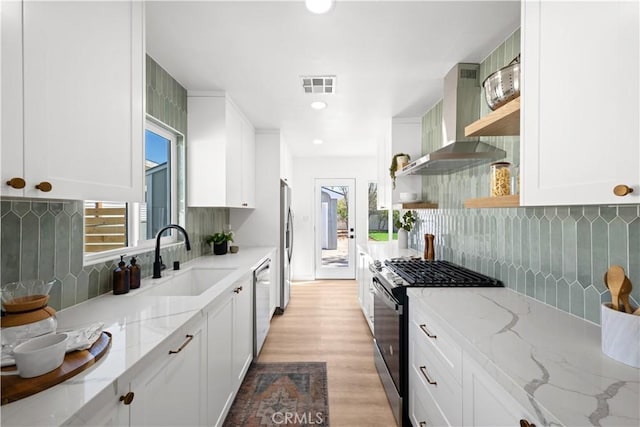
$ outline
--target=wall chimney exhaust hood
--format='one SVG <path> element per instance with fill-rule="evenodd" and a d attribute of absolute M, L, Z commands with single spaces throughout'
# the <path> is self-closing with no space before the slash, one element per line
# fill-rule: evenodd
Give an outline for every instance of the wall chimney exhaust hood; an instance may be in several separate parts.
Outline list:
<path fill-rule="evenodd" d="M 498 160 L 506 157 L 506 152 L 491 145 L 481 142 L 477 138 L 469 138 L 464 136 L 464 130 L 465 126 L 479 119 L 480 111 L 480 99 L 481 93 L 479 81 L 479 64 L 472 64 L 460 63 L 453 67 L 445 77 L 444 84 L 443 111 L 443 147 L 420 158 L 410 163 L 395 176 L 414 175 L 438 175 L 451 173 Z"/>

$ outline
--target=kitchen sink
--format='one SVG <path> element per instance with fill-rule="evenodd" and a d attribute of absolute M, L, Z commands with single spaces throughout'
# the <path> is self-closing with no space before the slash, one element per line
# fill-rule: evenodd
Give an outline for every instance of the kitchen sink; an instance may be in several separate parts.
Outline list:
<path fill-rule="evenodd" d="M 147 283 L 137 294 L 147 296 L 197 296 L 203 293 L 236 270 L 232 269 L 200 268 L 193 268 L 177 273 L 172 278 L 157 285 Z"/>

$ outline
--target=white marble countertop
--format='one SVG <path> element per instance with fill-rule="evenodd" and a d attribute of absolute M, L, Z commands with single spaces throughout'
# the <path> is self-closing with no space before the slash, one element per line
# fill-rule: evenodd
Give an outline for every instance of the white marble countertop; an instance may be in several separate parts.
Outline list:
<path fill-rule="evenodd" d="M 423 254 L 413 249 L 399 249 L 398 246 L 397 241 L 388 241 L 384 242 L 368 242 L 366 245 L 358 244 L 358 249 L 363 252 L 367 253 L 373 260 L 378 260 L 383 261 L 387 259 L 402 257 L 408 257 L 413 256 L 422 257 Z"/>
<path fill-rule="evenodd" d="M 58 330 L 81 328 L 97 321 L 104 322 L 106 331 L 112 333 L 112 344 L 106 355 L 93 367 L 58 385 L 29 397 L 3 406 L 0 411 L 2 426 L 48 426 L 61 425 L 68 421 L 87 403 L 105 393 L 113 392 L 113 386 L 120 377 L 132 375 L 144 365 L 143 359 L 151 354 L 156 347 L 186 325 L 204 318 L 205 309 L 227 288 L 261 263 L 276 247 L 260 247 L 248 248 L 242 247 L 238 253 L 219 256 L 204 256 L 182 264 L 182 271 L 192 267 L 233 269 L 235 270 L 199 296 L 144 296 L 145 287 L 161 284 L 170 279 L 174 272 L 170 270 L 162 271 L 163 279 L 143 279 L 140 289 L 124 295 L 106 294 L 57 312 Z"/>
<path fill-rule="evenodd" d="M 640 370 L 611 359 L 601 352 L 600 327 L 505 288 L 468 289 L 414 288 L 409 290 L 409 308 L 417 299 L 436 317 L 443 321 L 441 325 L 460 344 L 464 352 L 476 361 L 524 407 L 544 421 L 543 425 L 594 426 L 640 426 Z"/>

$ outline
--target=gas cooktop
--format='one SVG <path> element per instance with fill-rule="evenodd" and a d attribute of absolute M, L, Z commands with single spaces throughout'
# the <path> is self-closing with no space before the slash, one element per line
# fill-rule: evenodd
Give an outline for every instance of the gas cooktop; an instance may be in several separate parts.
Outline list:
<path fill-rule="evenodd" d="M 406 286 L 429 287 L 503 287 L 502 283 L 498 280 L 457 265 L 447 261 L 428 261 L 420 259 L 408 258 L 397 258 L 384 261 L 385 266 L 393 272 L 401 277 L 406 282 Z"/>

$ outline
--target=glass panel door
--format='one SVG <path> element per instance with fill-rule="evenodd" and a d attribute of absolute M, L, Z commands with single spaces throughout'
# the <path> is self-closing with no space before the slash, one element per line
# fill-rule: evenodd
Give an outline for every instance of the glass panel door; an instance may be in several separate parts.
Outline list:
<path fill-rule="evenodd" d="M 317 179 L 315 196 L 316 200 L 316 230 L 315 237 L 316 279 L 355 279 L 356 252 L 355 247 L 356 237 L 355 202 L 355 179 Z"/>

